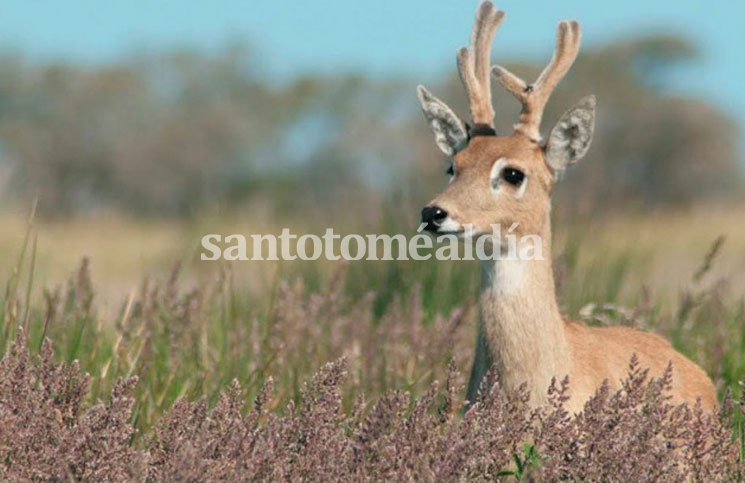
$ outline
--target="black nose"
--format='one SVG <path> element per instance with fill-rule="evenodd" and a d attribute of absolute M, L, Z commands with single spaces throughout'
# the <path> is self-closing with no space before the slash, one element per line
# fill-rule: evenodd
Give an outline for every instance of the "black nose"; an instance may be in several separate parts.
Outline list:
<path fill-rule="evenodd" d="M 446 211 L 436 206 L 427 206 L 422 209 L 421 219 L 422 223 L 426 223 L 425 229 L 432 232 L 436 232 L 448 215 Z"/>

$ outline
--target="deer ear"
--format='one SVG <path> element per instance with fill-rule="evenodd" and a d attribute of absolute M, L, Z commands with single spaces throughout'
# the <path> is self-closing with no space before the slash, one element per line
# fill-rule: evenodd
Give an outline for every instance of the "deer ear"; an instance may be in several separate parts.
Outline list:
<path fill-rule="evenodd" d="M 576 105 L 565 113 L 551 131 L 548 140 L 544 149 L 546 162 L 554 172 L 562 172 L 567 166 L 577 162 L 584 157 L 588 150 L 593 136 L 595 114 L 596 98 L 593 94 L 584 98 Z"/>
<path fill-rule="evenodd" d="M 435 135 L 435 140 L 439 148 L 448 156 L 453 156 L 467 144 L 468 140 L 468 135 L 465 124 L 458 117 L 446 104 L 434 96 L 424 86 L 417 86 L 417 94 L 426 118 L 430 124 Z"/>

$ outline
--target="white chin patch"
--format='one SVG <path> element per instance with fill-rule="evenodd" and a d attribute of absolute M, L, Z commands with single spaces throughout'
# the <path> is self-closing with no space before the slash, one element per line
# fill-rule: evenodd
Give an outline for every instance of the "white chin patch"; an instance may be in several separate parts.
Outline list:
<path fill-rule="evenodd" d="M 444 234 L 447 233 L 460 232 L 463 230 L 463 226 L 451 217 L 449 216 L 439 225 L 438 233 Z"/>

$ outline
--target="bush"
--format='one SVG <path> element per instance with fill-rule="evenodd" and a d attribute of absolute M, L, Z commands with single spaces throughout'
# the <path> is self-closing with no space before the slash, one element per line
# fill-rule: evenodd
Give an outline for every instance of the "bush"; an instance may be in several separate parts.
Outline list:
<path fill-rule="evenodd" d="M 575 480 L 600 481 L 735 481 L 744 478 L 741 437 L 732 438 L 731 425 L 741 425 L 742 410 L 727 397 L 718 416 L 706 414 L 700 407 L 672 406 L 666 393 L 671 383 L 672 369 L 659 379 L 650 379 L 634 359 L 630 362 L 628 379 L 617 393 L 603 385 L 575 418 L 563 409 L 570 383 L 555 381 L 549 390 L 550 404 L 544 409 L 529 410 L 525 390 L 505 395 L 497 382 L 484 385 L 480 400 L 462 414 L 460 376 L 452 363 L 443 388 L 435 381 L 424 395 L 413 399 L 407 392 L 388 391 L 372 405 L 362 396 L 345 408 L 341 387 L 348 373 L 345 358 L 324 365 L 302 389 L 299 398 L 280 410 L 276 407 L 270 377 L 247 410 L 245 394 L 235 380 L 211 410 L 204 400 L 196 402 L 178 401 L 145 437 L 132 442 L 133 396 L 136 379 L 121 380 L 112 391 L 109 402 L 83 409 L 89 379 L 76 365 L 54 364 L 49 343 L 37 357 L 31 357 L 22 331 L 0 364 L 0 469 L 3 479 L 18 481 L 267 481 L 287 480 L 340 481 L 448 481 L 526 478 L 539 481 Z"/>

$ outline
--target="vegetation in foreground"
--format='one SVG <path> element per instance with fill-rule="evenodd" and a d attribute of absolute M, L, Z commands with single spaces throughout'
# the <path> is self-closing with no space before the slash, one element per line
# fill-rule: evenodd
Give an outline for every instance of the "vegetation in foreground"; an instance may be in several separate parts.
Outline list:
<path fill-rule="evenodd" d="M 447 299 L 447 286 L 430 279 L 442 275 L 419 270 L 422 288 L 380 287 L 390 291 L 389 298 L 357 293 L 358 276 L 341 268 L 324 284 L 278 283 L 262 298 L 244 296 L 228 270 L 187 290 L 179 280 L 178 269 L 165 281 L 144 281 L 140 291 L 125 300 L 114 323 L 106 322 L 97 309 L 87 260 L 65 288 L 46 291 L 43 304 L 28 304 L 34 279 L 21 277 L 22 267 L 35 265 L 34 251 L 20 259 L 3 298 L 0 375 L 0 469 L 7 480 L 66 480 L 301 479 L 412 479 L 442 480 L 516 478 L 647 481 L 664 479 L 677 480 L 687 473 L 695 480 L 734 480 L 743 478 L 742 409 L 729 398 L 745 371 L 745 309 L 743 301 L 728 301 L 725 281 L 708 279 L 722 242 L 716 241 L 672 311 L 643 296 L 637 307 L 626 309 L 612 303 L 584 306 L 579 315 L 591 323 L 633 324 L 662 333 L 715 377 L 724 400 L 720 416 L 709 419 L 696 408 L 671 408 L 665 396 L 666 379 L 652 380 L 631 364 L 626 389 L 614 395 L 603 387 L 580 418 L 570 418 L 561 407 L 566 384 L 560 380 L 552 390 L 553 407 L 537 412 L 528 411 L 523 394 L 501 395 L 497 386 L 485 386 L 483 401 L 462 415 L 463 383 L 473 348 L 476 311 L 472 300 L 441 315 L 422 304 L 429 297 Z M 622 286 L 626 270 L 596 273 L 595 285 Z M 571 300 L 572 284 L 562 289 Z"/>
<path fill-rule="evenodd" d="M 555 388 L 553 408 L 529 413 L 520 394 L 504 396 L 490 386 L 482 403 L 462 416 L 462 383 L 474 350 L 476 275 L 468 264 L 390 262 L 343 267 L 296 264 L 291 271 L 267 265 L 219 271 L 215 265 L 192 266 L 164 280 L 146 280 L 114 310 L 105 303 L 125 292 L 144 273 L 162 273 L 173 259 L 193 260 L 198 238 L 207 233 L 272 233 L 282 226 L 333 226 L 360 233 L 382 226 L 378 233 L 409 233 L 420 207 L 443 181 L 444 166 L 416 105 L 413 82 L 360 76 L 308 76 L 280 86 L 257 72 L 255 54 L 239 46 L 211 54 L 184 51 L 143 54 L 103 67 L 28 62 L 22 55 L 2 54 L 0 65 L 0 197 L 5 207 L 39 197 L 45 226 L 25 257 L 0 259 L 0 273 L 12 273 L 0 304 L 0 480 L 22 480 L 393 479 L 496 479 L 677 480 L 688 471 L 694 480 L 742 480 L 742 413 L 725 402 L 721 418 L 709 421 L 695 410 L 665 407 L 664 381 L 648 381 L 633 368 L 626 392 L 613 395 L 601 390 L 580 419 L 570 419 L 561 409 L 561 383 Z M 702 99 L 669 95 L 665 87 L 679 62 L 695 60 L 695 48 L 683 38 L 655 35 L 616 42 L 583 52 L 561 98 L 574 99 L 595 91 L 606 106 L 588 162 L 557 187 L 557 215 L 587 224 L 569 237 L 558 222 L 558 287 L 568 315 L 595 323 L 633 324 L 663 334 L 714 377 L 723 401 L 745 371 L 745 308 L 723 281 L 693 267 L 713 233 L 727 232 L 729 246 L 742 246 L 742 170 L 733 120 Z M 92 256 L 100 280 L 94 285 L 87 261 L 65 287 L 41 291 L 39 279 L 56 280 L 83 254 Z M 21 222 L 0 216 L 0 252 L 14 254 Z M 698 216 L 667 220 L 650 216 L 649 208 L 702 208 Z M 437 90 L 465 111 L 457 77 L 449 77 Z M 730 251 L 721 262 L 743 282 L 743 253 Z M 500 130 L 507 130 L 518 106 L 500 102 Z M 606 214 L 619 212 L 630 218 L 611 230 Z M 182 218 L 117 219 L 117 212 Z M 737 208 L 712 212 L 705 203 L 723 201 Z M 225 219 L 225 206 L 236 207 L 237 222 Z M 531 77 L 535 65 L 509 65 Z M 567 107 L 556 103 L 546 117 L 553 118 Z M 685 278 L 687 289 L 670 297 Z"/>
<path fill-rule="evenodd" d="M 549 390 L 551 405 L 543 410 L 529 410 L 525 392 L 502 395 L 498 383 L 484 387 L 480 400 L 462 415 L 459 376 L 452 365 L 443 388 L 435 381 L 423 395 L 413 398 L 406 391 L 388 390 L 373 404 L 360 395 L 350 407 L 345 407 L 343 396 L 349 366 L 345 358 L 326 364 L 303 386 L 297 399 L 276 412 L 273 379 L 267 379 L 248 411 L 244 392 L 235 380 L 210 411 L 205 401 L 176 403 L 139 442 L 132 444 L 136 378 L 123 379 L 114 386 L 109 401 L 83 410 L 81 402 L 89 381 L 76 365 L 56 365 L 48 342 L 32 362 L 23 331 L 0 365 L 2 403 L 0 407 L 2 467 L 5 478 L 16 480 L 79 481 L 244 481 L 248 480 L 381 481 L 445 481 L 511 479 L 615 481 L 737 481 L 744 476 L 741 437 L 733 441 L 730 426 L 738 413 L 728 396 L 719 415 L 708 415 L 699 407 L 671 406 L 664 393 L 671 385 L 671 370 L 659 379 L 652 379 L 631 360 L 628 380 L 617 394 L 602 386 L 577 417 L 571 417 L 563 408 L 568 382 L 555 383 Z"/>

